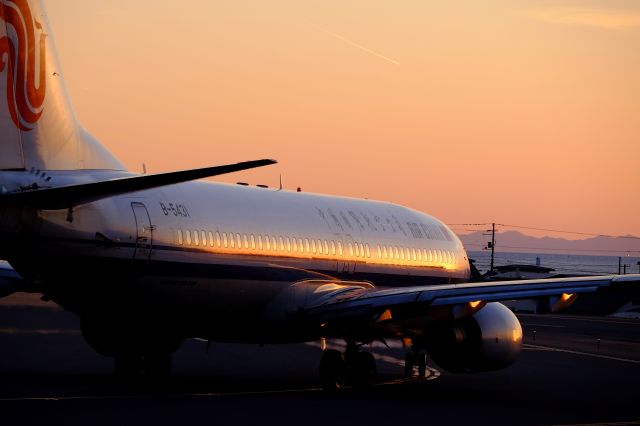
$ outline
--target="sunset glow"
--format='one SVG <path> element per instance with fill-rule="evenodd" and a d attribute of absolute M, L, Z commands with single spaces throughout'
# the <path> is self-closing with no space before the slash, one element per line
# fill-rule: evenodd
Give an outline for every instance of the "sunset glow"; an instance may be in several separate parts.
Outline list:
<path fill-rule="evenodd" d="M 410 0 L 392 2 L 348 1 L 192 1 L 185 5 L 164 0 L 112 1 L 45 1 L 70 94 L 80 121 L 133 171 L 169 171 L 264 158 L 277 158 L 277 166 L 223 176 L 215 180 L 277 186 L 281 174 L 285 188 L 391 201 L 424 211 L 449 223 L 494 222 L 613 235 L 640 233 L 640 3 L 631 1 L 583 2 L 498 1 L 429 2 Z"/>

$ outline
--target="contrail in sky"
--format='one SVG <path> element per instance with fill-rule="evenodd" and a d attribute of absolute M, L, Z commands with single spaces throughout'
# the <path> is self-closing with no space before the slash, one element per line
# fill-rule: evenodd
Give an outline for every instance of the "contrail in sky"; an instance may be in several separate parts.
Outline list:
<path fill-rule="evenodd" d="M 401 65 L 398 61 L 383 55 L 368 48 L 359 44 L 340 35 L 320 27 L 314 25 L 317 29 L 329 35 L 345 42 L 357 48 L 380 58 L 395 65 Z"/>

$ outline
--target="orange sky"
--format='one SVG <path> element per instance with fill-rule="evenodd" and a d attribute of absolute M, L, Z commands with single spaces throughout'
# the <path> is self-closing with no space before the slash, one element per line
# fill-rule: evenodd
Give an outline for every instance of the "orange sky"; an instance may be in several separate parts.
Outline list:
<path fill-rule="evenodd" d="M 281 163 L 262 170 L 230 175 L 219 180 L 277 185 L 280 173 L 287 188 L 387 200 L 425 211 L 449 223 L 495 222 L 605 234 L 640 234 L 640 2 L 632 1 L 467 0 L 439 2 L 419 0 L 216 1 L 118 0 L 54 0 L 46 4 L 73 104 L 82 123 L 131 169 L 138 171 L 144 161 L 151 173 L 262 158 L 275 158 Z"/>

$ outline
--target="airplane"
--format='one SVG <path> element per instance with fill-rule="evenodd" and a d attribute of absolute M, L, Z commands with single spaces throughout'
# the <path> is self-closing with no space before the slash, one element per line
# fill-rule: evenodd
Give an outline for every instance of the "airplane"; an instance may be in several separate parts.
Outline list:
<path fill-rule="evenodd" d="M 362 345 L 375 341 L 402 340 L 408 347 L 406 375 L 414 365 L 424 372 L 425 353 L 443 369 L 458 373 L 497 370 L 513 363 L 522 349 L 522 328 L 516 316 L 498 301 L 532 298 L 551 312 L 570 305 L 581 293 L 638 292 L 640 275 L 608 276 L 482 283 L 471 283 L 469 258 L 459 238 L 440 219 L 393 203 L 252 186 L 217 183 L 199 179 L 275 164 L 269 159 L 158 174 L 138 174 L 129 171 L 78 122 L 71 107 L 44 8 L 39 0 L 0 0 L 0 259 L 0 297 L 20 291 L 37 293 L 79 316 L 82 334 L 90 346 L 100 354 L 114 358 L 114 370 L 120 377 L 165 377 L 170 373 L 172 355 L 186 338 L 261 344 L 317 341 L 336 337 L 347 342 L 344 353 L 329 348 L 322 352 L 319 371 L 322 387 L 333 391 L 347 384 L 363 388 L 375 382 L 375 359 Z"/>

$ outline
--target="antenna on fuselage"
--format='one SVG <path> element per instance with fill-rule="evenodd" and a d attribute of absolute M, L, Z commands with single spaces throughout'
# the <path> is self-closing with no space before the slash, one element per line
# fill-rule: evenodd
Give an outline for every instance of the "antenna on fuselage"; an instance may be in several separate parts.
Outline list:
<path fill-rule="evenodd" d="M 283 190 L 283 185 L 282 174 L 280 174 L 279 177 L 279 190 Z"/>
<path fill-rule="evenodd" d="M 146 165 L 145 163 L 142 163 L 142 166 L 143 174 L 147 175 L 145 174 L 147 174 L 147 170 Z"/>

